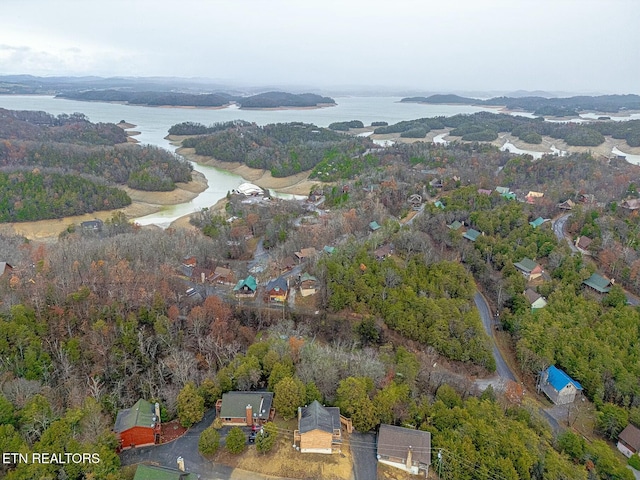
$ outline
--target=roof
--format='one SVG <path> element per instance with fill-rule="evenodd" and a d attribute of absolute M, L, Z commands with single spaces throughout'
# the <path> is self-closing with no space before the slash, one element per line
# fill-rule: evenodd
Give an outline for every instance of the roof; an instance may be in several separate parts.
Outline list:
<path fill-rule="evenodd" d="M 459 230 L 463 225 L 464 224 L 457 220 L 452 223 L 453 224 L 448 225 L 448 229 L 449 228 L 455 231 Z"/>
<path fill-rule="evenodd" d="M 4 274 L 5 270 L 9 269 L 9 270 L 13 268 L 12 265 L 6 262 L 0 262 L 0 275 Z"/>
<path fill-rule="evenodd" d="M 463 235 L 463 237 L 475 242 L 476 240 L 481 234 L 480 232 L 474 229 L 468 229 Z"/>
<path fill-rule="evenodd" d="M 215 268 L 214 272 L 214 276 L 217 277 L 228 277 L 231 273 L 231 269 L 219 266 Z"/>
<path fill-rule="evenodd" d="M 316 277 L 309 274 L 309 273 L 306 272 L 301 275 L 300 280 L 301 282 L 310 281 L 316 281 L 317 283 L 317 279 Z"/>
<path fill-rule="evenodd" d="M 477 192 L 478 194 L 491 195 L 492 191 L 487 189 L 478 189 Z"/>
<path fill-rule="evenodd" d="M 242 288 L 246 286 L 248 288 L 253 291 L 256 291 L 257 287 L 257 282 L 255 278 L 253 276 L 249 275 L 248 277 L 239 281 L 238 282 L 234 288 L 233 291 L 237 291 L 242 289 Z"/>
<path fill-rule="evenodd" d="M 581 390 L 584 388 L 578 382 L 574 380 L 570 377 L 563 371 L 554 366 L 550 366 L 547 370 L 547 382 L 557 391 L 561 390 L 571 383 L 577 390 Z"/>
<path fill-rule="evenodd" d="M 243 194 L 247 196 L 254 195 L 259 195 L 263 194 L 263 190 L 256 185 L 246 182 L 238 186 L 235 190 L 236 191 Z"/>
<path fill-rule="evenodd" d="M 393 246 L 389 244 L 380 247 L 374 251 L 374 256 L 377 258 L 383 258 L 389 256 L 393 251 Z"/>
<path fill-rule="evenodd" d="M 611 287 L 610 288 L 611 281 L 605 277 L 602 276 L 594 272 L 589 278 L 583 281 L 583 285 L 584 284 L 588 286 L 601 293 L 607 293 L 610 291 Z"/>
<path fill-rule="evenodd" d="M 335 247 L 331 246 L 324 246 L 323 249 L 326 253 L 331 254 L 335 251 Z"/>
<path fill-rule="evenodd" d="M 412 459 L 420 463 L 427 465 L 431 465 L 431 436 L 430 432 L 405 428 L 383 424 L 381 424 L 378 435 L 377 446 L 377 455 L 407 459 L 406 458 L 410 446 L 412 450 Z"/>
<path fill-rule="evenodd" d="M 536 219 L 528 223 L 534 228 L 536 228 L 543 224 L 543 223 L 547 220 L 541 217 L 537 217 Z"/>
<path fill-rule="evenodd" d="M 133 480 L 189 480 L 196 479 L 199 477 L 194 473 L 187 473 L 176 469 L 165 467 L 140 464 L 137 468 Z"/>
<path fill-rule="evenodd" d="M 529 191 L 527 195 L 527 197 L 539 198 L 544 196 L 544 193 L 540 192 L 533 191 Z"/>
<path fill-rule="evenodd" d="M 120 410 L 117 415 L 115 425 L 113 430 L 117 433 L 121 433 L 134 427 L 143 427 L 154 428 L 157 420 L 155 413 L 155 406 L 148 402 L 142 399 L 140 399 L 134 406 L 128 409 Z"/>
<path fill-rule="evenodd" d="M 499 193 L 500 194 L 507 194 L 511 193 L 510 189 L 507 187 L 497 186 L 496 188 L 495 186 L 495 191 Z"/>
<path fill-rule="evenodd" d="M 628 445 L 634 448 L 636 451 L 640 451 L 640 429 L 631 424 L 630 424 L 618 435 L 618 439 L 621 440 Z"/>
<path fill-rule="evenodd" d="M 577 241 L 575 246 L 586 251 L 593 241 L 592 239 L 586 236 L 580 236 Z"/>
<path fill-rule="evenodd" d="M 246 406 L 251 405 L 253 410 L 253 414 L 258 418 L 268 420 L 273 399 L 273 392 L 230 392 L 222 394 L 222 403 L 219 418 L 244 418 L 246 415 Z"/>
<path fill-rule="evenodd" d="M 277 278 L 269 281 L 266 287 L 266 291 L 269 292 L 273 290 L 280 291 L 288 291 L 288 283 L 286 278 L 282 277 Z"/>
<path fill-rule="evenodd" d="M 382 227 L 375 221 L 373 221 L 369 223 L 369 228 L 374 231 L 379 229 Z"/>
<path fill-rule="evenodd" d="M 516 263 L 514 263 L 514 266 L 520 270 L 524 272 L 529 273 L 533 271 L 538 265 L 536 262 L 532 260 L 527 257 L 524 257 L 523 259 Z"/>
<path fill-rule="evenodd" d="M 324 407 L 315 399 L 310 405 L 301 409 L 301 415 L 298 428 L 301 434 L 316 430 L 321 430 L 329 433 L 333 433 L 334 429 L 341 429 L 340 418 L 340 412 L 338 407 Z"/>
<path fill-rule="evenodd" d="M 541 295 L 536 292 L 532 289 L 528 288 L 524 293 L 525 297 L 526 297 L 530 304 L 532 304 L 539 299 L 542 298 Z"/>
<path fill-rule="evenodd" d="M 316 253 L 316 249 L 313 247 L 309 247 L 307 248 L 302 248 L 299 252 L 295 252 L 295 254 L 298 258 L 302 259 L 303 258 L 308 258 L 314 256 Z"/>
<path fill-rule="evenodd" d="M 445 207 L 445 205 L 439 200 L 435 202 L 434 205 L 435 206 L 439 208 L 444 209 Z"/>
<path fill-rule="evenodd" d="M 620 206 L 627 209 L 634 210 L 639 209 L 640 207 L 640 199 L 626 199 L 620 203 Z"/>

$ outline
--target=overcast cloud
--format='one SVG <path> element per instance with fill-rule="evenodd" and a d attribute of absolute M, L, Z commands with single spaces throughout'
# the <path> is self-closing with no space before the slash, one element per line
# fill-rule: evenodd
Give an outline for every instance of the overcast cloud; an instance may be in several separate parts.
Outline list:
<path fill-rule="evenodd" d="M 478 0 L 438 2 L 427 1 L 331 0 L 199 0 L 3 0 L 0 16 L 0 74 L 206 77 L 227 83 L 305 85 L 328 89 L 339 86 L 392 87 L 429 91 L 498 90 L 541 90 L 580 93 L 640 93 L 640 2 L 636 0 Z"/>

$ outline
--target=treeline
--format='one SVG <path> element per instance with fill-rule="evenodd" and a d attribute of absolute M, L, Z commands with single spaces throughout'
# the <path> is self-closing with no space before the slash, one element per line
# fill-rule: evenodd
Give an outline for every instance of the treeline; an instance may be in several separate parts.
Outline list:
<path fill-rule="evenodd" d="M 215 123 L 208 126 L 195 122 L 184 122 L 171 126 L 168 132 L 171 135 L 198 135 L 211 134 L 220 131 L 226 130 L 235 127 L 250 127 L 253 123 L 242 120 L 234 120 L 232 121 Z"/>
<path fill-rule="evenodd" d="M 401 102 L 440 104 L 444 103 L 459 104 L 497 106 L 504 106 L 510 109 L 519 109 L 531 112 L 537 115 L 549 115 L 558 116 L 575 115 L 582 111 L 617 112 L 624 110 L 635 110 L 640 109 L 640 96 L 634 94 L 622 95 L 578 96 L 563 98 L 548 98 L 536 96 L 520 97 L 496 97 L 486 100 L 471 98 L 451 94 L 447 95 L 434 95 L 427 97 L 413 97 L 403 98 Z"/>
<path fill-rule="evenodd" d="M 364 138 L 352 138 L 311 124 L 297 123 L 278 123 L 261 127 L 255 125 L 239 128 L 234 126 L 207 136 L 185 139 L 182 144 L 185 147 L 194 148 L 196 154 L 213 157 L 218 160 L 226 162 L 241 162 L 250 167 L 269 170 L 274 177 L 289 176 L 313 168 L 335 152 L 351 156 L 356 156 L 364 152 L 367 147 L 372 145 L 371 141 Z"/>
<path fill-rule="evenodd" d="M 333 122 L 327 127 L 332 130 L 341 131 L 347 131 L 351 129 L 363 128 L 364 126 L 363 122 L 356 120 L 351 120 L 353 121 Z"/>
<path fill-rule="evenodd" d="M 323 260 L 327 273 L 327 287 L 329 294 L 329 308 L 334 311 L 350 308 L 360 313 L 382 317 L 387 325 L 406 337 L 434 347 L 441 354 L 454 360 L 474 363 L 493 371 L 495 366 L 488 340 L 483 330 L 477 311 L 473 306 L 473 297 L 475 290 L 473 279 L 459 263 L 441 262 L 428 265 L 416 258 L 407 260 L 403 269 L 393 260 L 377 261 L 362 248 L 348 254 L 335 254 Z"/>
<path fill-rule="evenodd" d="M 602 144 L 605 140 L 604 136 L 609 135 L 617 139 L 625 140 L 631 146 L 640 146 L 640 120 L 633 120 L 621 122 L 608 121 L 591 122 L 582 124 L 545 122 L 542 118 L 533 119 L 517 116 L 480 112 L 470 115 L 457 115 L 450 117 L 442 117 L 424 118 L 408 121 L 403 121 L 393 125 L 376 128 L 374 134 L 400 133 L 402 137 L 422 138 L 431 130 L 447 128 L 451 128 L 450 136 L 460 136 L 463 141 L 494 141 L 501 132 L 511 133 L 527 143 L 541 143 L 543 135 L 564 140 L 567 144 L 575 146 L 596 146 Z"/>
<path fill-rule="evenodd" d="M 123 207 L 130 204 L 131 200 L 125 192 L 116 188 L 107 187 L 74 175 L 64 175 L 53 173 L 25 172 L 0 173 L 0 222 L 13 222 L 30 221 L 66 217 L 101 210 L 109 210 Z"/>
<path fill-rule="evenodd" d="M 0 108 L 0 139 L 27 140 L 83 144 L 88 145 L 113 145 L 127 142 L 127 136 L 123 129 L 112 123 L 91 123 L 84 114 L 76 113 L 70 115 L 62 114 L 56 116 L 40 111 L 14 111 Z"/>
<path fill-rule="evenodd" d="M 73 172 L 90 175 L 94 175 L 116 184 L 125 184 L 134 189 L 156 191 L 172 191 L 175 187 L 175 182 L 187 182 L 191 180 L 192 165 L 175 154 L 155 146 L 119 145 L 112 147 L 89 147 L 70 143 L 28 142 L 5 140 L 0 140 L 0 166 L 7 167 L 30 166 L 61 169 L 66 172 Z"/>
<path fill-rule="evenodd" d="M 224 93 L 207 93 L 199 94 L 172 92 L 160 92 L 156 91 L 136 92 L 121 90 L 109 89 L 105 90 L 99 90 L 75 91 L 58 94 L 57 97 L 83 101 L 123 102 L 135 105 L 164 106 L 220 107 L 228 105 L 233 102 L 237 103 L 243 108 L 311 107 L 327 104 L 335 104 L 335 100 L 331 98 L 309 93 L 299 94 L 294 94 L 283 92 L 268 92 L 246 97 L 232 95 Z"/>

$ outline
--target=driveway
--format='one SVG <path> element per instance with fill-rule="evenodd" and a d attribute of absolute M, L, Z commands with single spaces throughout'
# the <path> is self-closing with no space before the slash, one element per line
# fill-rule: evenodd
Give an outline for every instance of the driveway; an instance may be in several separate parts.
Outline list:
<path fill-rule="evenodd" d="M 354 476 L 355 480 L 375 480 L 377 476 L 376 438 L 375 433 L 360 433 L 354 431 L 350 437 L 350 446 L 353 462 Z"/>
<path fill-rule="evenodd" d="M 564 228 L 567 221 L 571 214 L 567 213 L 553 220 L 552 221 L 552 229 L 558 240 L 560 242 L 566 241 L 570 247 L 573 252 L 578 252 L 578 249 L 574 246 L 572 242 L 568 240 L 565 234 Z"/>
<path fill-rule="evenodd" d="M 516 377 L 514 373 L 507 364 L 497 346 L 495 341 L 493 325 L 494 325 L 494 319 L 488 304 L 486 300 L 482 294 L 478 292 L 474 296 L 474 301 L 481 317 L 484 328 L 492 343 L 492 351 L 496 364 L 496 372 L 500 379 L 510 380 L 516 382 L 517 382 Z"/>
<path fill-rule="evenodd" d="M 269 477 L 237 469 L 210 461 L 201 456 L 198 451 L 198 441 L 201 432 L 210 425 L 215 417 L 215 409 L 210 409 L 205 415 L 202 421 L 192 427 L 181 437 L 167 444 L 129 449 L 119 453 L 122 466 L 143 463 L 150 463 L 173 468 L 177 468 L 176 459 L 181 456 L 184 460 L 186 471 L 198 474 L 202 480 L 274 480 L 278 477 Z"/>

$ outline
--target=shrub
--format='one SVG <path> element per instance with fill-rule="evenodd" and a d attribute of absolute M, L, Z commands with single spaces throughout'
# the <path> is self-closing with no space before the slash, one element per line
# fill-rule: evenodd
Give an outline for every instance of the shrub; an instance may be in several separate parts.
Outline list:
<path fill-rule="evenodd" d="M 238 427 L 233 427 L 229 432 L 226 439 L 226 448 L 230 453 L 235 454 L 240 454 L 245 450 L 246 446 L 246 440 L 244 432 Z"/>
<path fill-rule="evenodd" d="M 220 436 L 217 430 L 212 425 L 204 430 L 199 437 L 198 448 L 200 452 L 205 455 L 211 455 L 216 453 L 219 447 Z"/>

